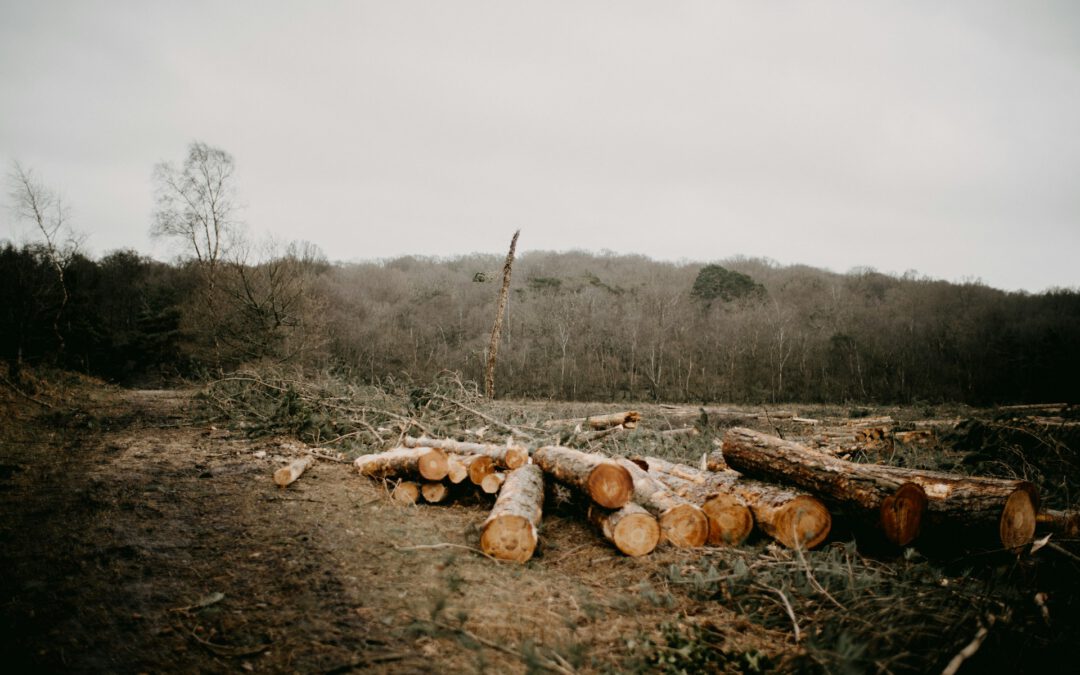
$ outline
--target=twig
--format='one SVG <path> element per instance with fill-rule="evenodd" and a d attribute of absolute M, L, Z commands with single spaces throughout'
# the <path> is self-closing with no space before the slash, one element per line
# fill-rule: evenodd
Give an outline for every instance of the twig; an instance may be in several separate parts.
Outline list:
<path fill-rule="evenodd" d="M 223 656 L 236 657 L 251 656 L 266 651 L 271 645 L 263 645 L 255 647 L 249 647 L 222 645 L 205 640 L 199 637 L 192 628 L 190 632 L 191 637 L 199 643 L 213 652 Z"/>
<path fill-rule="evenodd" d="M 799 643 L 801 639 L 801 631 L 795 614 L 793 608 L 788 599 L 781 589 L 761 584 L 762 588 L 775 593 L 779 596 L 788 615 L 793 625 L 795 642 Z"/>
<path fill-rule="evenodd" d="M 956 654 L 943 670 L 941 675 L 955 675 L 965 661 L 975 655 L 978 651 L 988 635 L 989 631 L 989 626 L 981 624 L 972 641 Z M 989 625 L 993 625 L 995 617 L 991 614 L 988 618 Z"/>
<path fill-rule="evenodd" d="M 474 409 L 460 402 L 453 399 L 431 391 L 430 396 L 452 404 L 476 416 L 515 434 L 531 439 L 531 435 L 526 433 L 521 429 L 512 425 L 503 422 Z"/>
<path fill-rule="evenodd" d="M 522 653 L 505 645 L 485 639 L 462 627 L 455 626 L 434 620 L 424 620 L 413 616 L 415 620 L 428 622 L 437 627 L 456 632 L 469 638 L 485 646 L 518 658 L 522 658 Z M 538 655 L 541 660 L 537 664 L 551 671 L 567 675 L 574 675 L 575 671 Z"/>
<path fill-rule="evenodd" d="M 463 545 L 451 543 L 435 543 L 437 544 L 402 546 L 394 546 L 395 550 L 401 551 L 422 550 L 436 550 L 450 548 L 460 549 L 476 553 L 496 562 L 506 562 L 490 555 L 479 549 Z"/>
<path fill-rule="evenodd" d="M 11 389 L 24 398 L 38 405 L 49 409 L 53 409 L 52 405 L 46 402 L 37 399 L 22 391 L 18 386 L 11 382 L 5 376 L 0 376 L 0 380 Z"/>

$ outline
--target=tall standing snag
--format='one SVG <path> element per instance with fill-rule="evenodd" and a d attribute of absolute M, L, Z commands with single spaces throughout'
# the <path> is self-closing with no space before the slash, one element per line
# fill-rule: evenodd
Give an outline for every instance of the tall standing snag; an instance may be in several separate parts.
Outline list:
<path fill-rule="evenodd" d="M 490 340 L 485 377 L 485 396 L 490 399 L 495 398 L 495 371 L 498 347 L 501 335 L 502 324 L 506 307 L 511 276 L 511 271 L 520 230 L 516 230 L 513 236 L 503 270 L 503 280 L 498 300 L 497 309 Z"/>
<path fill-rule="evenodd" d="M 543 472 L 537 465 L 528 464 L 508 473 L 492 511 L 482 526 L 480 541 L 481 550 L 486 554 L 495 558 L 523 563 L 530 559 L 538 542 L 538 530 L 541 519 L 544 493 Z"/>

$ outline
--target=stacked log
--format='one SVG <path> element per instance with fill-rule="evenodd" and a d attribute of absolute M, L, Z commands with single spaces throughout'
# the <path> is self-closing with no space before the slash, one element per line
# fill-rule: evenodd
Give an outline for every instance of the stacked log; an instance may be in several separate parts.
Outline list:
<path fill-rule="evenodd" d="M 668 541 L 677 547 L 690 548 L 703 546 L 707 542 L 709 534 L 709 520 L 701 509 L 685 498 L 678 495 L 651 476 L 639 466 L 630 460 L 624 459 L 619 461 L 633 479 L 633 500 L 657 517 L 662 539 Z"/>
<path fill-rule="evenodd" d="M 430 481 L 440 481 L 448 475 L 449 467 L 447 455 L 440 449 L 424 446 L 412 448 L 398 448 L 381 453 L 358 456 L 354 463 L 362 475 L 377 478 L 395 477 L 405 475 L 418 475 Z"/>
<path fill-rule="evenodd" d="M 599 530 L 606 539 L 617 547 L 624 554 L 635 557 L 646 555 L 652 552 L 660 541 L 661 533 L 657 519 L 641 506 L 632 502 L 617 510 L 608 510 L 592 505 L 588 511 L 588 518 Z"/>
<path fill-rule="evenodd" d="M 813 548 L 824 541 L 831 529 L 831 514 L 821 501 L 808 494 L 746 478 L 733 470 L 707 471 L 653 457 L 646 457 L 641 459 L 649 471 L 678 493 L 692 498 L 705 499 L 702 508 L 709 514 L 709 498 L 722 495 L 737 499 L 739 504 L 745 504 L 749 511 L 747 528 L 755 522 L 763 533 L 790 548 Z M 728 509 L 725 516 L 730 521 L 739 522 L 737 509 Z M 736 534 L 732 534 L 733 544 L 741 541 Z M 728 531 L 736 533 L 740 531 L 737 525 Z"/>
<path fill-rule="evenodd" d="M 533 460 L 542 470 L 555 478 L 580 490 L 589 496 L 592 501 L 605 508 L 614 509 L 620 508 L 629 502 L 634 493 L 634 482 L 626 469 L 618 464 L 601 456 L 559 446 L 545 446 L 536 450 L 533 455 Z"/>
<path fill-rule="evenodd" d="M 544 491 L 543 473 L 537 465 L 527 464 L 509 472 L 493 508 L 481 528 L 480 547 L 484 553 L 495 558 L 524 563 L 532 557 L 538 541 L 538 531 L 541 520 Z"/>
<path fill-rule="evenodd" d="M 968 477 L 896 467 L 848 462 L 794 443 L 746 429 L 732 428 L 724 436 L 723 457 L 730 466 L 744 473 L 797 485 L 838 503 L 877 513 L 886 537 L 895 544 L 906 545 L 920 533 L 924 512 L 930 513 L 936 523 L 947 522 L 963 525 L 996 525 L 1001 543 L 1007 548 L 1014 549 L 1031 541 L 1034 534 L 1038 496 L 1033 485 L 1024 481 Z"/>
<path fill-rule="evenodd" d="M 511 443 L 504 445 L 479 443 L 458 441 L 449 439 L 437 439 L 426 437 L 415 438 L 407 437 L 403 439 L 403 445 L 411 448 L 428 447 L 437 448 L 445 452 L 466 455 L 486 455 L 498 466 L 507 469 L 515 469 L 527 463 L 529 458 L 529 452 L 527 448 Z"/>

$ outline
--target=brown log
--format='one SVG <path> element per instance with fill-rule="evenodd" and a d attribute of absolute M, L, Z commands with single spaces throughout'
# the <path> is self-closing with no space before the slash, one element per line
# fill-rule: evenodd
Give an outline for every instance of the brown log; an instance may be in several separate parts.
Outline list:
<path fill-rule="evenodd" d="M 887 537 L 896 544 L 904 545 L 906 538 L 918 532 L 923 510 L 920 506 L 922 495 L 926 498 L 925 514 L 936 523 L 950 523 L 966 526 L 995 525 L 1001 542 L 1006 548 L 1014 549 L 1031 541 L 1034 534 L 1038 497 L 1036 487 L 1025 481 L 966 476 L 882 465 L 848 462 L 794 443 L 746 429 L 732 428 L 724 436 L 723 455 L 731 466 L 743 472 L 791 482 L 824 497 L 878 511 Z"/>
<path fill-rule="evenodd" d="M 315 463 L 315 458 L 310 455 L 293 460 L 287 465 L 278 469 L 273 476 L 273 480 L 279 487 L 283 488 L 294 482 L 311 466 Z"/>
<path fill-rule="evenodd" d="M 629 473 L 633 480 L 633 501 L 642 506 L 657 517 L 662 538 L 678 547 L 688 548 L 705 546 L 709 535 L 709 520 L 701 508 L 670 490 L 635 463 L 627 459 L 619 459 L 620 463 Z"/>
<path fill-rule="evenodd" d="M 379 478 L 397 477 L 407 475 L 418 475 L 425 479 L 432 481 L 441 480 L 447 476 L 449 468 L 446 454 L 438 449 L 427 447 L 399 448 L 381 453 L 358 456 L 354 463 L 362 475 Z"/>
<path fill-rule="evenodd" d="M 462 456 L 455 454 L 447 454 L 448 466 L 447 480 L 453 484 L 459 484 L 466 480 L 469 476 L 468 469 L 464 462 Z"/>
<path fill-rule="evenodd" d="M 554 478 L 577 488 L 585 493 L 595 502 L 601 506 L 612 509 L 620 508 L 630 501 L 634 491 L 634 484 L 626 468 L 601 456 L 559 446 L 546 446 L 536 450 L 532 459 L 545 472 L 551 474 Z"/>
<path fill-rule="evenodd" d="M 620 426 L 626 429 L 633 429 L 637 427 L 642 416 L 639 411 L 626 411 L 592 416 L 584 418 L 576 418 L 552 420 L 543 423 L 543 427 L 570 426 L 580 425 L 595 430 L 601 430 Z"/>
<path fill-rule="evenodd" d="M 450 491 L 446 484 L 439 482 L 429 482 L 424 483 L 420 489 L 422 495 L 425 500 L 430 503 L 439 503 L 445 501 L 448 497 Z"/>
<path fill-rule="evenodd" d="M 469 481 L 476 485 L 481 485 L 486 477 L 494 473 L 495 469 L 493 460 L 488 455 L 478 455 L 463 456 L 463 462 L 467 469 Z"/>
<path fill-rule="evenodd" d="M 391 499 L 396 502 L 404 504 L 415 504 L 419 498 L 420 494 L 420 485 L 413 481 L 399 481 L 391 493 Z"/>
<path fill-rule="evenodd" d="M 691 498 L 712 495 L 725 494 L 737 497 L 749 507 L 753 520 L 765 534 L 787 547 L 813 548 L 823 542 L 831 530 L 831 514 L 823 503 L 809 494 L 747 478 L 729 469 L 718 472 L 704 471 L 685 465 L 672 463 L 658 458 L 645 457 L 649 471 L 678 493 Z"/>
<path fill-rule="evenodd" d="M 406 437 L 402 443 L 407 447 L 431 447 L 438 448 L 446 452 L 467 455 L 481 454 L 490 457 L 497 466 L 508 469 L 514 469 L 527 463 L 529 458 L 529 452 L 527 448 L 511 443 L 506 445 L 466 442 L 449 439 L 437 439 L 425 437 L 416 438 Z"/>
<path fill-rule="evenodd" d="M 1075 538 L 1080 536 L 1080 511 L 1072 510 L 1054 510 L 1048 509 L 1037 514 L 1037 524 L 1042 528 L 1069 538 Z"/>
<path fill-rule="evenodd" d="M 638 504 L 631 502 L 620 509 L 612 511 L 594 505 L 589 507 L 588 518 L 600 530 L 604 537 L 626 555 L 637 557 L 651 553 L 659 543 L 661 535 L 660 528 L 656 518 Z"/>
<path fill-rule="evenodd" d="M 500 492 L 500 488 L 504 483 L 506 474 L 499 472 L 493 472 L 483 477 L 481 483 L 479 484 L 483 492 L 487 494 L 496 494 Z"/>
<path fill-rule="evenodd" d="M 504 560 L 524 562 L 531 558 L 538 541 L 538 530 L 542 516 L 542 507 L 544 492 L 543 472 L 537 465 L 527 464 L 509 473 L 489 516 L 481 527 L 480 547 L 487 555 Z"/>

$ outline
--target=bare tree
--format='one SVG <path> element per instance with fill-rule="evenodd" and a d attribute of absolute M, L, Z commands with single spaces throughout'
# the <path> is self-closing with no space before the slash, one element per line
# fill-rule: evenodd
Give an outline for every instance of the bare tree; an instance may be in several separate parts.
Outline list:
<path fill-rule="evenodd" d="M 496 315 L 492 330 L 488 353 L 485 380 L 485 394 L 487 398 L 493 399 L 495 395 L 494 380 L 498 348 L 504 315 L 508 297 L 510 280 L 516 245 L 520 233 L 519 229 L 513 234 L 508 254 L 503 269 L 503 281 L 499 296 Z"/>
<path fill-rule="evenodd" d="M 68 211 L 60 195 L 38 179 L 33 172 L 15 161 L 9 174 L 9 189 L 10 207 L 17 219 L 32 223 L 42 238 L 41 249 L 47 263 L 55 272 L 61 298 L 52 317 L 52 328 L 57 341 L 58 355 L 65 351 L 65 340 L 60 327 L 61 318 L 69 300 L 66 272 L 68 267 L 78 252 L 80 241 L 68 225 Z"/>

